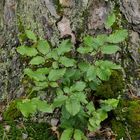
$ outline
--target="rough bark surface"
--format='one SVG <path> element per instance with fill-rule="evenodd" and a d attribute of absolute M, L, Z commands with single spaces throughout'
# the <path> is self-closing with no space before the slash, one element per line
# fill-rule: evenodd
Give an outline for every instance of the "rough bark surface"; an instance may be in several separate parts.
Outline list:
<path fill-rule="evenodd" d="M 19 31 L 20 22 L 20 20 L 26 29 L 28 29 L 29 28 L 37 33 L 41 36 L 44 37 L 44 36 L 49 38 L 50 40 L 50 37 L 55 38 L 55 36 L 59 32 L 55 32 L 56 26 L 55 27 L 55 23 L 59 17 L 57 14 L 54 6 L 53 3 L 47 0 L 37 1 L 39 0 L 26 1 L 22 0 L 18 1 L 14 0 L 3 0 L 1 5 L 0 3 L 0 15 L 1 15 L 0 19 L 1 23 L 0 30 L 1 28 L 0 41 L 1 41 L 0 62 L 1 67 L 0 72 L 0 95 L 1 99 L 7 98 L 14 98 L 16 95 L 19 96 L 24 92 L 24 87 L 21 86 L 22 69 L 24 66 L 24 64 L 21 64 L 18 56 L 15 49 L 18 44 L 17 36 Z M 52 34 L 55 31 L 54 37 Z M 55 42 L 55 39 L 52 40 Z"/>
<path fill-rule="evenodd" d="M 140 39 L 139 35 L 140 31 L 140 1 L 138 0 L 121 0 L 119 1 L 120 7 L 120 9 L 130 25 L 134 31 L 130 31 L 130 39 L 128 43 L 127 51 L 128 57 L 127 55 L 127 59 L 124 60 L 126 65 L 125 66 L 127 73 L 127 77 L 131 77 L 131 83 L 133 86 L 133 90 L 136 95 L 140 96 L 139 88 L 140 86 L 139 70 L 140 54 L 139 52 L 140 48 Z"/>
<path fill-rule="evenodd" d="M 69 21 L 71 32 L 77 38 L 79 34 L 84 34 L 88 32 L 93 33 L 97 29 L 102 29 L 105 18 L 107 14 L 107 8 L 104 0 L 93 0 L 95 1 L 90 0 L 84 1 L 86 0 L 76 0 L 72 1 L 61 0 L 60 2 L 57 0 L 40 0 L 42 1 L 34 0 L 30 1 L 20 0 L 2 0 L 0 4 L 0 43 L 1 50 L 0 53 L 0 63 L 1 67 L 0 72 L 0 95 L 1 99 L 5 98 L 9 95 L 8 97 L 13 98 L 16 96 L 20 96 L 24 91 L 24 87 L 21 86 L 22 69 L 24 66 L 24 64 L 21 64 L 18 56 L 15 49 L 18 44 L 17 35 L 19 31 L 20 22 L 24 25 L 25 29 L 29 28 L 37 33 L 39 36 L 47 38 L 53 45 L 57 44 L 62 36 L 58 27 L 58 23 L 63 17 L 67 17 Z M 62 7 L 62 12 L 59 12 L 59 3 Z"/>
<path fill-rule="evenodd" d="M 30 29 L 36 32 L 40 36 L 48 39 L 54 47 L 58 42 L 59 44 L 59 39 L 68 35 L 72 36 L 73 42 L 79 41 L 81 36 L 85 34 L 94 34 L 104 32 L 104 25 L 105 19 L 109 11 L 110 7 L 110 3 L 103 0 L 59 0 L 34 0 L 30 1 L 20 0 L 1 0 L 0 7 L 0 67 L 1 65 L 0 74 L 0 98 L 3 99 L 8 97 L 11 98 L 24 94 L 24 88 L 21 83 L 22 75 L 22 70 L 25 65 L 21 62 L 15 48 L 18 44 L 17 33 L 18 35 L 21 22 L 25 29 Z M 138 34 L 140 27 L 140 2 L 137 0 L 119 0 L 120 9 L 124 15 L 135 31 L 131 33 L 130 41 L 126 50 L 126 55 L 128 54 L 132 57 L 124 60 L 126 70 L 128 67 L 128 73 L 133 77 L 138 74 L 139 64 L 140 59 L 139 50 L 140 50 L 139 43 L 139 34 Z M 138 89 L 140 83 L 139 79 L 135 79 L 131 81 L 136 89 L 136 94 L 139 94 Z M 62 29 L 59 25 L 59 23 L 62 23 L 64 19 L 67 20 L 67 24 L 63 24 L 68 27 L 67 28 L 62 34 Z M 69 25 L 69 31 L 68 29 Z"/>
<path fill-rule="evenodd" d="M 133 24 L 134 26 L 135 24 L 136 30 L 137 28 L 139 32 L 140 28 L 140 1 L 138 0 L 120 0 L 120 8 L 123 13 L 128 21 L 129 22 Z"/>

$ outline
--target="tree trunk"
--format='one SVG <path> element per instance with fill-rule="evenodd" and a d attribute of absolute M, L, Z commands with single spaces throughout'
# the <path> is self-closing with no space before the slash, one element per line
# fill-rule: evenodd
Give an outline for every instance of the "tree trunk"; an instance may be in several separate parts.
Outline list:
<path fill-rule="evenodd" d="M 69 35 L 76 38 L 76 42 L 80 40 L 80 36 L 83 36 L 84 34 L 92 34 L 93 35 L 97 33 L 104 32 L 104 22 L 105 22 L 105 18 L 112 7 L 113 3 L 118 3 L 118 1 L 112 2 L 103 0 L 40 0 L 39 2 L 38 0 L 28 0 L 27 2 L 26 0 L 1 0 L 0 2 L 0 79 L 2 80 L 0 81 L 0 97 L 2 99 L 8 98 L 10 99 L 19 96 L 24 93 L 24 87 L 22 86 L 21 79 L 22 79 L 22 70 L 25 64 L 21 63 L 18 54 L 16 53 L 16 48 L 18 44 L 17 36 L 21 29 L 22 30 L 22 25 L 24 25 L 24 29 L 30 29 L 34 31 L 40 36 L 44 38 L 47 38 L 52 44 L 53 46 L 59 42 L 59 39 Z M 136 71 L 140 62 L 139 62 L 138 51 L 140 49 L 138 44 L 134 44 L 134 43 L 139 42 L 139 35 L 136 32 L 133 32 L 133 34 L 131 34 L 137 36 L 137 38 L 133 36 L 133 39 L 136 39 L 136 42 L 133 43 L 134 45 L 133 48 L 134 48 L 135 45 L 137 46 L 137 49 L 133 52 L 133 57 L 135 57 L 135 59 L 137 63 L 133 63 L 133 66 L 130 65 L 129 63 L 131 60 L 128 62 L 128 59 L 126 59 L 126 63 L 128 63 L 126 67 L 130 67 L 132 70 L 135 68 Z M 128 0 L 128 3 L 126 2 L 126 0 L 120 0 L 121 10 L 129 22 L 133 23 L 132 21 L 135 20 L 135 16 L 133 20 L 131 16 L 133 16 L 134 14 L 130 14 L 130 9 L 128 10 L 127 5 L 128 3 L 131 3 L 131 0 Z M 61 23 L 61 21 L 63 21 L 65 16 L 65 20 L 67 21 L 67 26 L 70 26 L 70 29 L 64 33 L 61 33 L 61 29 L 59 29 L 59 23 Z M 135 27 L 138 25 L 140 25 L 140 21 L 138 20 L 135 22 Z M 135 4 L 140 7 L 138 0 L 135 0 Z M 137 17 L 139 17 L 140 11 L 137 10 Z M 132 46 L 129 46 L 129 51 L 132 51 Z M 137 81 L 137 86 L 138 86 L 138 81 Z M 66 26 L 64 22 L 64 26 Z M 73 42 L 75 42 L 74 39 Z M 131 21 L 129 19 L 131 19 Z"/>

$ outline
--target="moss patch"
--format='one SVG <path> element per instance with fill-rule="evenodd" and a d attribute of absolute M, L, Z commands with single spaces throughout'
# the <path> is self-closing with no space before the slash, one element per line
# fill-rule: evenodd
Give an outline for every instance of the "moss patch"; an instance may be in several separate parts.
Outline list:
<path fill-rule="evenodd" d="M 123 77 L 121 72 L 113 71 L 109 81 L 104 82 L 98 87 L 96 93 L 95 91 L 95 96 L 106 99 L 111 98 L 117 98 L 118 96 L 123 94 L 124 84 L 124 82 Z"/>
<path fill-rule="evenodd" d="M 48 124 L 44 123 L 37 123 L 31 122 L 27 122 L 23 124 L 10 123 L 8 122 L 5 124 L 0 124 L 0 139 L 4 139 L 5 140 L 5 139 L 14 140 L 22 140 L 24 136 L 22 135 L 25 135 L 27 137 L 26 140 L 57 140 L 55 136 L 52 133 L 50 128 Z M 5 127 L 7 126 L 10 126 L 9 131 L 6 131 Z"/>
<path fill-rule="evenodd" d="M 115 112 L 115 114 L 118 120 L 116 120 L 112 121 L 112 127 L 113 131 L 117 134 L 117 140 L 118 140 L 123 137 L 124 139 L 128 139 L 127 138 L 129 134 L 132 140 L 136 140 L 140 139 L 140 100 L 135 100 L 131 101 L 125 100 L 121 100 L 119 105 Z"/>
<path fill-rule="evenodd" d="M 20 111 L 18 110 L 17 109 L 16 105 L 19 100 L 19 99 L 12 101 L 6 109 L 3 114 L 4 120 L 6 120 L 11 121 L 20 117 L 21 115 Z"/>
<path fill-rule="evenodd" d="M 116 134 L 117 140 L 121 140 L 119 139 L 124 138 L 126 137 L 126 132 L 125 134 L 126 128 L 125 130 L 125 125 L 122 125 L 124 124 L 120 122 L 114 119 L 114 120 L 111 121 L 112 125 L 112 128 L 115 134 Z"/>

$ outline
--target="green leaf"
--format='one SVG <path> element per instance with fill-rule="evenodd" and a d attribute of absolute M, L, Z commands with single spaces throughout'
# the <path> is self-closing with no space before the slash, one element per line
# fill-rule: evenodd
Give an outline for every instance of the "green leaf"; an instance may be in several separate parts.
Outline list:
<path fill-rule="evenodd" d="M 89 52 L 91 52 L 91 50 L 94 50 L 92 49 L 97 50 L 99 46 L 94 42 L 94 38 L 91 36 L 86 36 L 86 38 L 85 36 L 83 40 L 85 41 L 83 42 L 85 46 L 89 48 L 90 51 Z"/>
<path fill-rule="evenodd" d="M 40 91 L 45 89 L 48 88 L 48 82 L 39 82 L 35 81 L 36 87 L 35 85 L 32 89 L 32 93 L 34 91 Z"/>
<path fill-rule="evenodd" d="M 111 111 L 111 110 L 116 108 L 118 106 L 119 100 L 117 99 L 110 99 L 106 100 L 101 100 L 101 108 L 106 111 Z"/>
<path fill-rule="evenodd" d="M 51 68 L 43 67 L 45 68 L 41 67 L 43 68 L 38 68 L 36 71 L 37 74 L 41 74 L 45 75 L 49 73 L 50 69 Z"/>
<path fill-rule="evenodd" d="M 60 86 L 58 84 L 57 82 L 50 82 L 49 84 L 50 86 L 55 88 Z"/>
<path fill-rule="evenodd" d="M 100 128 L 100 123 L 105 120 L 108 116 L 107 112 L 104 111 L 100 109 L 98 109 L 98 110 L 93 112 L 93 117 L 89 118 L 88 130 L 89 129 L 91 131 L 95 131 L 93 132 L 98 131 L 96 130 Z"/>
<path fill-rule="evenodd" d="M 101 108 L 100 108 L 96 111 L 97 113 L 98 115 L 99 113 L 100 120 L 101 122 L 105 120 L 105 118 L 106 120 L 108 116 L 107 111 L 106 111 Z M 93 113 L 93 115 L 94 115 L 94 114 Z"/>
<path fill-rule="evenodd" d="M 91 65 L 90 67 L 89 65 L 89 69 L 88 67 L 86 77 L 89 81 L 91 81 L 96 79 L 96 68 L 95 67 Z"/>
<path fill-rule="evenodd" d="M 32 88 L 32 93 L 35 91 L 40 91 L 45 89 L 47 87 L 35 86 Z"/>
<path fill-rule="evenodd" d="M 104 81 L 109 80 L 110 74 L 111 76 L 111 71 L 109 69 L 97 68 L 96 71 L 97 75 L 100 79 Z"/>
<path fill-rule="evenodd" d="M 24 74 L 29 76 L 30 78 L 35 80 L 38 81 L 45 81 L 46 80 L 46 76 L 44 74 L 40 73 L 36 72 L 38 71 L 33 71 L 29 68 L 25 68 L 27 69 L 24 69 Z"/>
<path fill-rule="evenodd" d="M 86 107 L 88 109 L 88 113 L 89 115 L 93 113 L 94 111 L 95 113 L 95 108 L 93 102 L 89 102 Z"/>
<path fill-rule="evenodd" d="M 65 40 L 64 39 L 58 47 L 57 50 L 58 55 L 64 55 L 66 53 L 71 51 L 73 47 L 73 46 L 69 39 Z"/>
<path fill-rule="evenodd" d="M 75 99 L 71 98 L 70 98 L 66 100 L 66 110 L 73 116 L 74 116 L 79 112 L 81 107 L 80 102 Z"/>
<path fill-rule="evenodd" d="M 64 95 L 60 95 L 58 96 L 54 99 L 53 106 L 55 107 L 59 107 L 65 103 L 65 102 L 68 98 L 68 97 Z"/>
<path fill-rule="evenodd" d="M 45 101 L 43 101 L 38 98 L 34 98 L 32 99 L 31 100 L 32 104 L 35 104 L 37 108 L 38 111 L 49 113 L 53 113 L 53 109 L 52 109 L 51 105 L 50 105 Z"/>
<path fill-rule="evenodd" d="M 52 64 L 52 66 L 54 69 L 58 69 L 59 67 L 59 66 L 58 62 L 54 61 Z"/>
<path fill-rule="evenodd" d="M 59 62 L 66 67 L 71 67 L 75 65 L 76 61 L 73 59 L 68 58 L 64 56 L 65 57 L 60 57 Z"/>
<path fill-rule="evenodd" d="M 108 37 L 107 42 L 112 43 L 119 43 L 125 40 L 128 36 L 128 31 L 124 29 L 119 30 L 115 31 L 116 32 L 112 34 Z"/>
<path fill-rule="evenodd" d="M 95 64 L 96 66 L 101 67 L 104 69 L 117 69 L 115 70 L 120 69 L 121 69 L 121 66 L 120 65 L 116 65 L 116 64 L 110 61 L 106 60 L 105 61 L 99 60 L 101 61 L 96 61 Z"/>
<path fill-rule="evenodd" d="M 96 131 L 99 129 L 100 129 L 100 122 L 101 122 L 97 116 L 95 116 L 89 119 L 88 130 L 91 131 L 95 132 Z M 94 115 L 95 115 L 95 114 L 94 113 Z"/>
<path fill-rule="evenodd" d="M 115 70 L 120 69 L 121 69 L 121 66 L 120 65 L 116 65 L 116 64 L 110 61 L 104 61 L 103 65 L 102 66 L 102 67 L 107 68 L 107 67 L 111 69 L 117 69 Z"/>
<path fill-rule="evenodd" d="M 71 68 L 67 68 L 65 73 L 64 77 L 68 78 L 68 79 L 75 75 L 76 69 Z"/>
<path fill-rule="evenodd" d="M 26 46 L 20 46 L 17 48 L 17 52 L 21 54 L 21 55 L 30 56 L 30 57 L 35 56 L 38 54 L 37 50 L 35 48 Z"/>
<path fill-rule="evenodd" d="M 45 61 L 44 57 L 40 56 L 35 56 L 37 57 L 32 58 L 30 62 L 28 63 L 32 65 L 38 65 L 46 63 L 45 62 Z"/>
<path fill-rule="evenodd" d="M 100 34 L 102 35 L 98 35 L 95 39 L 94 37 L 94 42 L 97 46 L 98 44 L 98 47 L 104 45 L 104 44 L 107 40 L 108 36 L 105 34 Z"/>
<path fill-rule="evenodd" d="M 93 91 L 97 90 L 98 86 L 102 83 L 100 79 L 99 78 L 95 78 L 95 79 L 89 82 L 89 85 L 90 89 L 95 90 Z"/>
<path fill-rule="evenodd" d="M 78 48 L 77 51 L 82 54 L 86 54 L 93 51 L 93 48 L 88 46 L 84 47 L 82 46 Z"/>
<path fill-rule="evenodd" d="M 34 114 L 36 112 L 36 108 L 37 108 L 35 104 L 32 104 L 31 100 L 29 99 L 25 99 L 23 100 L 21 101 L 23 102 L 17 102 L 17 108 L 20 110 L 24 117 L 29 117 L 30 114 Z"/>
<path fill-rule="evenodd" d="M 37 38 L 35 34 L 33 34 L 35 33 L 30 30 L 25 30 L 25 32 L 28 38 L 34 41 L 35 43 L 37 40 Z"/>
<path fill-rule="evenodd" d="M 54 49 L 52 51 L 47 54 L 47 58 L 52 58 L 57 61 L 58 61 L 59 57 L 57 53 L 57 51 L 58 50 Z"/>
<path fill-rule="evenodd" d="M 48 82 L 45 81 L 43 82 L 34 81 L 35 85 L 38 87 L 42 87 L 42 89 L 49 87 L 48 86 Z"/>
<path fill-rule="evenodd" d="M 70 77 L 70 79 L 75 80 L 80 80 L 82 76 L 83 75 L 79 69 L 75 69 L 71 72 L 74 74 Z"/>
<path fill-rule="evenodd" d="M 64 94 L 62 89 L 61 88 L 57 88 L 56 91 L 57 96 L 62 95 Z"/>
<path fill-rule="evenodd" d="M 49 113 L 53 113 L 53 109 L 52 106 L 44 102 L 40 102 L 40 104 L 38 104 L 38 110 L 42 112 Z"/>
<path fill-rule="evenodd" d="M 70 90 L 71 92 L 76 91 L 83 91 L 85 89 L 86 85 L 86 83 L 82 81 L 79 81 L 77 82 L 73 85 L 70 87 Z"/>
<path fill-rule="evenodd" d="M 37 44 L 37 48 L 39 52 L 45 55 L 49 53 L 50 49 L 50 47 L 49 43 L 45 40 L 39 40 Z"/>
<path fill-rule="evenodd" d="M 84 72 L 86 72 L 89 67 L 89 63 L 87 62 L 80 62 L 78 65 L 79 69 Z"/>
<path fill-rule="evenodd" d="M 82 140 L 82 135 L 84 135 L 82 131 L 78 129 L 75 129 L 74 134 L 74 140 Z"/>
<path fill-rule="evenodd" d="M 70 93 L 70 88 L 66 86 L 63 88 L 63 91 L 68 94 Z"/>
<path fill-rule="evenodd" d="M 48 105 L 46 101 L 42 101 L 38 98 L 32 98 L 31 100 L 29 99 L 25 99 L 21 101 L 23 102 L 17 102 L 17 108 L 20 110 L 24 117 L 29 117 L 29 115 L 33 114 L 38 110 L 42 112 L 52 113 L 53 111 L 52 107 L 49 105 Z"/>
<path fill-rule="evenodd" d="M 64 68 L 60 69 L 52 69 L 49 74 L 48 77 L 49 81 L 56 81 L 63 77 L 65 73 L 66 69 Z"/>
<path fill-rule="evenodd" d="M 77 99 L 79 102 L 84 103 L 86 103 L 84 104 L 88 103 L 86 99 L 87 98 L 85 93 L 83 92 L 76 92 L 74 93 L 70 96 L 73 96 L 71 97 Z"/>
<path fill-rule="evenodd" d="M 69 129 L 64 130 L 61 136 L 60 140 L 71 140 L 72 135 L 73 133 L 73 129 L 71 128 L 67 128 Z"/>
<path fill-rule="evenodd" d="M 107 29 L 111 27 L 114 23 L 116 21 L 116 17 L 114 13 L 110 13 L 112 14 L 109 14 L 105 23 L 105 28 Z"/>
<path fill-rule="evenodd" d="M 101 48 L 101 52 L 104 54 L 111 54 L 115 53 L 120 50 L 120 47 L 116 45 L 106 45 L 102 47 Z"/>

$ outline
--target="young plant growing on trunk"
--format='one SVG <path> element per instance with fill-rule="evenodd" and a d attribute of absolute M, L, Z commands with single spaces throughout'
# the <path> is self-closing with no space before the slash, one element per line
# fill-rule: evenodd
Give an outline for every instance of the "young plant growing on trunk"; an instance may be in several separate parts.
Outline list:
<path fill-rule="evenodd" d="M 99 87 L 101 83 L 108 80 L 113 70 L 121 69 L 121 66 L 116 64 L 111 61 L 98 57 L 99 56 L 108 55 L 113 54 L 120 50 L 119 44 L 126 39 L 128 34 L 126 30 L 122 29 L 116 31 L 109 35 L 102 34 L 95 37 L 87 35 L 83 38 L 83 42 L 79 45 L 77 49 L 75 47 L 68 39 L 61 41 L 58 46 L 54 48 L 49 44 L 47 40 L 42 39 L 38 39 L 32 31 L 28 30 L 24 33 L 30 41 L 31 40 L 33 45 L 27 45 L 23 44 L 17 48 L 17 52 L 23 56 L 30 58 L 28 65 L 28 67 L 24 69 L 24 76 L 29 78 L 33 83 L 33 87 L 30 95 L 35 92 L 44 90 L 49 92 L 52 89 L 54 96 L 53 102 L 49 103 L 46 102 L 48 101 L 42 100 L 38 97 L 30 98 L 31 96 L 17 103 L 17 108 L 20 110 L 24 117 L 28 117 L 38 111 L 49 113 L 53 113 L 53 109 L 59 108 L 61 112 L 60 127 L 64 129 L 64 130 L 59 140 L 70 140 L 72 137 L 76 140 L 86 140 L 85 131 L 95 131 L 100 129 L 100 123 L 105 120 L 108 116 L 107 112 L 108 112 L 116 108 L 119 101 L 120 100 L 116 99 L 100 100 L 100 108 L 96 109 L 92 100 L 88 98 L 89 93 L 95 92 L 98 85 Z M 107 23 L 107 27 L 113 24 L 111 23 Z M 114 15 L 112 15 L 112 23 L 114 20 Z M 90 56 L 91 60 L 90 60 L 85 56 Z"/>

